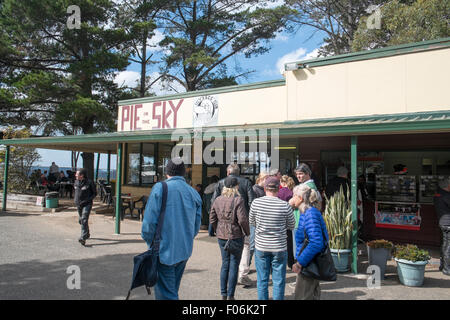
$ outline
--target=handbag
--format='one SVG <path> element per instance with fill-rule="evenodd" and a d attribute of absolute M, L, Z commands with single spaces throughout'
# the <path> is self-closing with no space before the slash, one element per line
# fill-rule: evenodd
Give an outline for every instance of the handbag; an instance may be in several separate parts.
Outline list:
<path fill-rule="evenodd" d="M 322 228 L 322 235 L 326 243 L 324 251 L 318 253 L 311 261 L 308 265 L 303 267 L 301 273 L 303 275 L 317 280 L 328 281 L 336 281 L 337 277 L 336 271 L 329 246 Z M 300 251 L 300 255 L 306 247 L 309 242 L 309 240 L 306 234 L 306 231 L 304 230 L 305 241 Z"/>
<path fill-rule="evenodd" d="M 134 264 L 133 274 L 131 287 L 127 295 L 126 300 L 128 300 L 131 292 L 134 288 L 144 285 L 149 295 L 151 294 L 150 288 L 156 284 L 158 276 L 157 270 L 161 237 L 161 233 L 166 209 L 167 195 L 167 183 L 162 180 L 162 201 L 160 214 L 158 220 L 157 228 L 149 250 L 143 253 L 138 255 L 133 258 Z"/>
<path fill-rule="evenodd" d="M 237 243 L 234 239 L 228 239 L 224 247 L 224 250 L 231 254 L 236 255 L 238 255 L 242 249 L 242 246 Z M 232 216 L 231 222 L 232 224 L 235 218 L 235 217 L 233 214 L 235 204 L 234 203 L 234 199 L 233 197 L 231 210 Z"/>

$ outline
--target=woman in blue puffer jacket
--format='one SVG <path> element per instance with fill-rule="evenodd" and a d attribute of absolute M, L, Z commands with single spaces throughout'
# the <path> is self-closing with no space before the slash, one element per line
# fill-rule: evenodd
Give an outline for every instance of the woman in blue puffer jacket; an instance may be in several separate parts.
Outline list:
<path fill-rule="evenodd" d="M 316 255 L 324 250 L 328 240 L 328 234 L 324 220 L 321 213 L 317 208 L 320 207 L 319 198 L 317 195 L 317 191 L 312 189 L 307 184 L 302 184 L 294 188 L 293 193 L 293 205 L 299 208 L 300 215 L 297 232 L 295 233 L 297 252 L 296 253 L 297 262 L 293 267 L 293 271 L 297 273 L 297 278 L 295 292 L 295 300 L 320 300 L 320 290 L 319 281 L 301 274 L 301 269 L 309 264 Z M 308 240 L 306 247 L 302 250 L 306 233 Z"/>

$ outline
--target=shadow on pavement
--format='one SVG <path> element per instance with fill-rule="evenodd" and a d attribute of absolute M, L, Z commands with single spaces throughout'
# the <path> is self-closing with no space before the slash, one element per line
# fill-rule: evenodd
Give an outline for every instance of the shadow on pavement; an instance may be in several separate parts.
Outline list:
<path fill-rule="evenodd" d="M 134 254 L 120 254 L 116 255 L 108 255 L 96 258 L 79 260 L 64 260 L 52 262 L 44 262 L 37 260 L 0 265 L 0 300 L 11 299 L 19 299 L 23 300 L 34 299 L 42 300 L 51 299 L 72 299 L 76 300 L 83 299 L 124 299 L 131 283 Z M 67 273 L 67 268 L 73 265 L 80 267 L 81 289 L 68 289 L 67 283 L 73 283 L 74 273 Z M 147 296 L 146 291 L 138 288 L 133 293 L 133 299 L 154 299 L 154 296 Z"/>

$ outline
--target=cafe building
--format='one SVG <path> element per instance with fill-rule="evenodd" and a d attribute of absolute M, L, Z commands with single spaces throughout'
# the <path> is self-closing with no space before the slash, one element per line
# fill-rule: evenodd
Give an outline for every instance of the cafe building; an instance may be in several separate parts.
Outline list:
<path fill-rule="evenodd" d="M 162 96 L 119 101 L 117 132 L 105 134 L 6 140 L 0 142 L 7 146 L 21 145 L 30 147 L 112 154 L 117 154 L 117 173 L 116 194 L 128 193 L 134 196 L 148 195 L 153 185 L 164 178 L 164 167 L 174 153 L 191 160 L 186 175 L 186 181 L 192 185 L 202 184 L 205 188 L 213 174 L 223 179 L 228 163 L 237 162 L 240 166 L 242 176 L 254 181 L 260 172 L 276 167 L 284 174 L 292 174 L 295 167 L 301 162 L 307 162 L 313 170 L 313 176 L 319 189 L 324 190 L 329 180 L 336 176 L 337 167 L 344 166 L 349 170 L 354 223 L 358 215 L 363 225 L 361 237 L 366 240 L 382 238 L 396 242 L 432 246 L 440 246 L 440 233 L 432 199 L 438 180 L 450 175 L 450 38 L 446 38 L 348 54 L 289 63 L 285 65 L 284 79 Z M 356 239 L 353 243 L 353 271 L 356 272 Z M 120 219 L 116 219 L 116 233 L 120 233 Z"/>

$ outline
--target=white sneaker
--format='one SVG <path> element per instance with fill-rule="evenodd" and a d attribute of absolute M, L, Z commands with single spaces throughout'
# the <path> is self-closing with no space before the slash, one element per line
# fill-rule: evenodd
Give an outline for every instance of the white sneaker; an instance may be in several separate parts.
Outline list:
<path fill-rule="evenodd" d="M 238 279 L 238 284 L 246 286 L 251 286 L 253 283 L 251 279 L 248 276 L 244 276 Z"/>

